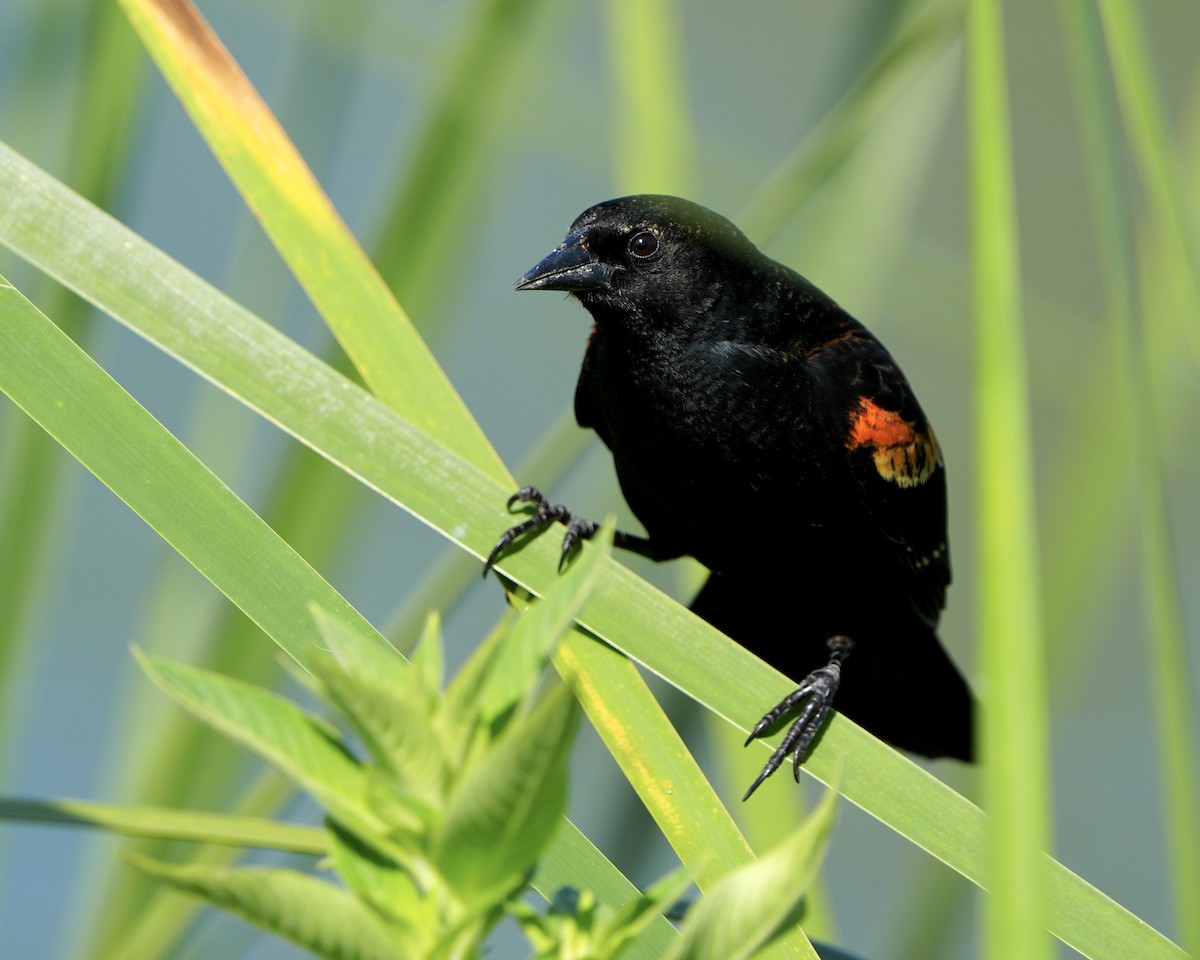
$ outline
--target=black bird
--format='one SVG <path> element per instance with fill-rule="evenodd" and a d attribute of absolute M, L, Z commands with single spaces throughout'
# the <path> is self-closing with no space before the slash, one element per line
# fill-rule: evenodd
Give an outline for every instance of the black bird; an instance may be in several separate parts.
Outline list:
<path fill-rule="evenodd" d="M 867 329 L 799 274 L 762 254 L 729 220 L 693 203 L 668 196 L 641 195 L 600 202 L 580 215 L 561 244 L 515 283 L 518 290 L 563 290 L 575 295 L 594 319 L 575 396 L 576 420 L 597 432 L 612 454 L 623 495 L 648 535 L 615 534 L 615 544 L 657 560 L 693 555 L 712 572 L 691 607 L 695 613 L 802 685 L 756 725 L 748 743 L 798 711 L 798 717 L 746 797 L 793 752 L 797 773 L 836 696 L 839 710 L 892 745 L 920 754 L 971 760 L 973 703 L 969 688 L 938 642 L 936 629 L 951 577 L 947 536 L 945 469 L 936 437 L 902 372 L 886 349 Z M 484 571 L 517 539 L 555 522 L 566 524 L 562 558 L 596 526 L 525 486 L 508 501 L 534 504 L 535 513 L 500 537 Z"/>

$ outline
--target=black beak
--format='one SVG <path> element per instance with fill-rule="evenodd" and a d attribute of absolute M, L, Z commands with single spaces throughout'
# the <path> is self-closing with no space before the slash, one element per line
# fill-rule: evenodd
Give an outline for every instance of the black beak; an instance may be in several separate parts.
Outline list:
<path fill-rule="evenodd" d="M 523 275 L 515 284 L 516 290 L 551 290 L 580 291 L 601 288 L 608 284 L 612 271 L 611 267 L 598 261 L 588 249 L 583 231 L 575 231 L 567 236 L 554 250 Z"/>

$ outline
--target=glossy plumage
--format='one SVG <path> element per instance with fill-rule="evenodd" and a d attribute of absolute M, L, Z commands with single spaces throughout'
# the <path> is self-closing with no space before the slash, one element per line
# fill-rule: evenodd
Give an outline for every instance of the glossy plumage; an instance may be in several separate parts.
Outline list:
<path fill-rule="evenodd" d="M 518 282 L 518 289 L 569 289 L 594 318 L 574 401 L 579 424 L 594 429 L 612 453 L 623 495 L 648 534 L 645 540 L 625 535 L 617 542 L 660 560 L 691 554 L 713 571 L 694 603 L 695 612 L 798 681 L 830 659 L 828 639 L 843 635 L 854 643 L 837 692 L 836 708 L 894 745 L 930 756 L 971 757 L 972 700 L 965 683 L 940 646 L 935 631 L 950 580 L 944 463 L 934 433 L 895 360 L 870 332 L 798 273 L 762 255 L 729 221 L 697 205 L 672 197 L 635 195 L 596 205 L 579 216 L 562 243 Z M 578 521 L 574 533 L 589 536 L 587 521 Z M 546 519 L 570 521 L 569 511 Z"/>

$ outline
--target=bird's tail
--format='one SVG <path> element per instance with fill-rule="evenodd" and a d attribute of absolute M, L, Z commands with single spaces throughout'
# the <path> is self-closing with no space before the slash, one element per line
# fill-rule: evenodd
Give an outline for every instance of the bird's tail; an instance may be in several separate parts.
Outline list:
<path fill-rule="evenodd" d="M 933 628 L 909 613 L 902 599 L 865 610 L 861 604 L 843 620 L 828 613 L 842 604 L 788 602 L 788 588 L 764 590 L 760 580 L 714 573 L 692 603 L 691 610 L 797 682 L 828 661 L 827 639 L 836 634 L 848 635 L 855 645 L 841 673 L 841 682 L 833 707 L 883 740 L 899 748 L 929 757 L 950 757 L 970 762 L 973 758 L 975 701 L 961 673 L 943 649 Z M 875 611 L 894 611 L 904 609 L 906 615 L 887 617 Z M 758 706 L 747 705 L 751 716 Z M 763 603 L 764 594 L 774 602 Z"/>

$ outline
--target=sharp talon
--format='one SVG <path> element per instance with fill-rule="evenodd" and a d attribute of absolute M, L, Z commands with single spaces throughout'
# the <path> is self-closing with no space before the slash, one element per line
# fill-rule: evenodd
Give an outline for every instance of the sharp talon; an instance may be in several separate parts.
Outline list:
<path fill-rule="evenodd" d="M 506 506 L 510 512 L 517 503 L 532 503 L 536 509 L 528 519 L 511 527 L 502 534 L 484 562 L 483 574 L 485 578 L 505 552 L 515 541 L 527 534 L 534 534 L 556 521 L 564 523 L 567 527 L 558 569 L 562 571 L 579 540 L 590 538 L 596 530 L 596 525 L 587 519 L 573 515 L 563 504 L 552 505 L 535 486 L 523 486 L 508 498 Z"/>
<path fill-rule="evenodd" d="M 538 488 L 531 485 L 527 485 L 522 487 L 509 497 L 506 503 L 507 508 L 511 511 L 512 507 L 517 503 L 534 503 L 540 511 L 549 509 L 549 503 Z"/>
<path fill-rule="evenodd" d="M 829 639 L 830 659 L 825 666 L 809 674 L 797 689 L 761 718 L 746 740 L 746 745 L 759 738 L 768 731 L 782 718 L 795 712 L 797 716 L 763 769 L 743 798 L 747 799 L 761 783 L 775 772 L 790 753 L 793 758 L 793 776 L 799 782 L 800 768 L 824 727 L 840 682 L 841 668 L 855 645 L 849 637 L 835 636 Z"/>
<path fill-rule="evenodd" d="M 755 791 L 774 771 L 764 768 L 743 796 L 744 803 Z"/>
<path fill-rule="evenodd" d="M 502 552 L 511 542 L 507 537 L 507 533 L 499 539 L 485 560 L 482 576 L 485 580 L 498 560 Z"/>
<path fill-rule="evenodd" d="M 526 520 L 509 528 L 499 538 L 485 561 L 483 575 L 485 577 L 505 551 L 519 538 L 528 533 L 536 532 L 554 521 L 558 517 L 551 512 L 547 512 L 539 507 L 538 511 Z M 522 488 L 515 496 L 522 496 L 529 488 Z"/>
<path fill-rule="evenodd" d="M 486 579 L 503 551 L 511 542 L 507 531 L 496 543 L 485 560 L 482 576 Z"/>
<path fill-rule="evenodd" d="M 576 549 L 581 540 L 588 539 L 595 534 L 596 525 L 588 520 L 568 513 L 567 529 L 563 538 L 558 570 L 561 572 L 567 564 L 571 555 Z M 566 508 L 554 508 L 565 510 Z"/>
<path fill-rule="evenodd" d="M 484 562 L 484 580 L 487 580 L 487 576 L 492 570 L 500 556 L 516 538 L 516 534 L 512 533 L 516 529 L 525 524 L 518 524 L 518 527 L 512 527 L 505 531 L 496 542 L 496 546 L 492 547 L 492 552 L 487 554 L 487 558 Z"/>
<path fill-rule="evenodd" d="M 763 717 L 756 725 L 750 733 L 743 745 L 747 746 L 755 740 L 760 738 L 766 732 L 770 725 L 767 717 Z"/>

